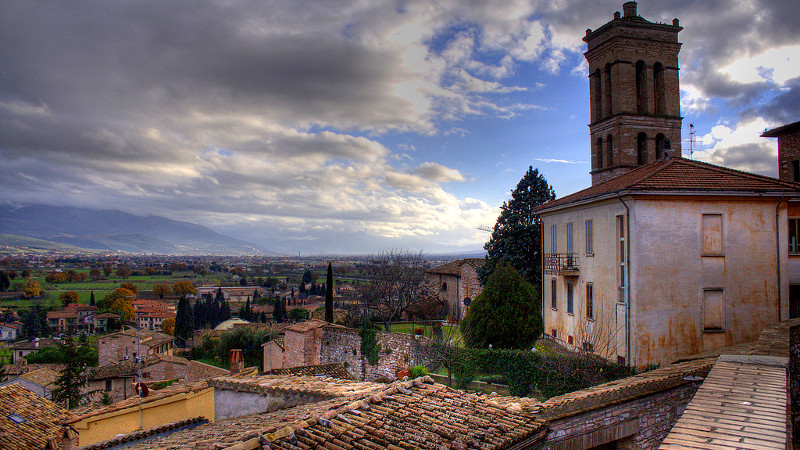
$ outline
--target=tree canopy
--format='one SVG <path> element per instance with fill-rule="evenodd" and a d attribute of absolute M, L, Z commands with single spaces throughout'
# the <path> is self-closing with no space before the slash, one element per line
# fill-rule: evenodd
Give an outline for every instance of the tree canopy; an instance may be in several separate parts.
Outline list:
<path fill-rule="evenodd" d="M 481 282 L 485 285 L 501 258 L 517 270 L 521 276 L 541 292 L 541 224 L 538 217 L 533 211 L 535 207 L 555 199 L 555 193 L 544 177 L 535 169 L 530 167 L 512 193 L 512 198 L 501 205 L 501 212 L 493 229 L 491 237 L 484 247 L 487 251 L 486 262 L 479 271 Z"/>
<path fill-rule="evenodd" d="M 543 327 L 538 294 L 534 287 L 528 282 L 512 267 L 501 261 L 490 276 L 482 291 L 471 304 L 465 318 L 461 324 L 461 331 L 468 346 L 473 347 L 485 348 L 491 345 L 496 348 L 514 348 L 519 349 L 528 348 L 541 335 Z"/>

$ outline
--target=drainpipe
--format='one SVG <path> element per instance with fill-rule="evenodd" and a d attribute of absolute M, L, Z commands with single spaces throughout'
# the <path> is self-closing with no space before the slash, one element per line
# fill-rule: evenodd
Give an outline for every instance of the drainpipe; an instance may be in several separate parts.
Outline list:
<path fill-rule="evenodd" d="M 544 269 L 545 271 L 545 252 L 543 220 L 540 215 L 538 218 L 540 231 L 540 264 L 541 270 L 540 274 L 541 282 L 540 306 L 541 312 L 542 324 L 543 326 L 542 335 L 546 335 L 547 333 L 545 326 L 545 300 L 544 296 L 545 276 Z"/>
<path fill-rule="evenodd" d="M 624 206 L 626 210 L 625 228 L 626 236 L 626 272 L 628 278 L 626 288 L 627 301 L 626 312 L 626 349 L 628 361 L 627 360 L 628 366 L 632 366 L 631 343 L 631 282 L 630 259 L 631 247 L 630 243 L 631 239 L 630 232 L 630 212 L 629 207 L 622 198 L 620 193 L 618 191 L 618 198 Z"/>
<path fill-rule="evenodd" d="M 781 204 L 784 200 L 785 196 L 782 196 L 779 201 L 776 207 L 775 218 L 776 216 L 776 264 L 777 272 L 778 294 L 778 300 L 777 305 L 778 309 L 777 313 L 778 321 L 781 321 L 782 295 L 780 258 L 781 248 L 780 244 L 779 223 L 780 223 L 779 210 Z"/>

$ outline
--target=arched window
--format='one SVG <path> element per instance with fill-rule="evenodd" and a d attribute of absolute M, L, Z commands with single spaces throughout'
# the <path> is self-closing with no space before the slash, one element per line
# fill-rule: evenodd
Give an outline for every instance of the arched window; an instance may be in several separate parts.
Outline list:
<path fill-rule="evenodd" d="M 613 137 L 610 133 L 607 137 L 607 162 L 609 167 L 613 166 L 614 162 L 613 155 Z"/>
<path fill-rule="evenodd" d="M 612 82 L 612 78 L 611 74 L 612 68 L 611 64 L 606 64 L 604 75 L 605 75 L 604 86 L 604 100 L 603 98 L 604 105 L 603 109 L 605 118 L 606 117 L 613 115 L 612 92 L 613 87 Z"/>
<path fill-rule="evenodd" d="M 604 158 L 603 151 L 603 146 L 602 137 L 598 137 L 596 141 L 596 148 L 597 168 L 602 170 L 603 166 L 603 162 Z"/>
<path fill-rule="evenodd" d="M 446 291 L 447 289 L 447 283 L 445 282 L 446 283 L 442 283 L 441 288 L 442 291 Z"/>
<path fill-rule="evenodd" d="M 666 115 L 666 102 L 665 93 L 664 70 L 663 66 L 660 62 L 656 62 L 653 68 L 654 76 L 654 87 L 655 115 L 662 116 Z"/>
<path fill-rule="evenodd" d="M 603 102 L 602 89 L 602 84 L 601 73 L 600 69 L 596 69 L 594 76 L 593 74 L 594 90 L 594 107 L 595 121 L 603 119 L 603 110 L 602 106 Z"/>
<path fill-rule="evenodd" d="M 640 132 L 637 137 L 637 165 L 643 165 L 647 163 L 647 153 L 646 155 L 647 149 L 646 145 L 647 143 L 647 136 L 645 132 Z"/>
<path fill-rule="evenodd" d="M 647 82 L 646 75 L 646 66 L 643 60 L 639 60 L 636 64 L 636 82 L 637 104 L 637 108 L 638 114 L 643 115 L 647 114 L 647 90 L 646 86 Z"/>
<path fill-rule="evenodd" d="M 659 160 L 663 158 L 664 156 L 664 144 L 666 139 L 664 134 L 659 133 L 656 137 L 656 159 Z"/>

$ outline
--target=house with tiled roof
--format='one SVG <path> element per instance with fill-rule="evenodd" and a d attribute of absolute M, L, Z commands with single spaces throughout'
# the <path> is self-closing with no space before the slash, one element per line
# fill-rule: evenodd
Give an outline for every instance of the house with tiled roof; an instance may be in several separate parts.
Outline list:
<path fill-rule="evenodd" d="M 59 372 L 54 371 L 49 368 L 41 368 L 28 371 L 6 381 L 0 382 L 0 386 L 7 386 L 13 384 L 18 384 L 32 392 L 47 399 L 51 399 L 51 390 L 55 387 L 55 383 L 59 376 Z"/>
<path fill-rule="evenodd" d="M 73 414 L 54 403 L 26 389 L 18 384 L 0 387 L 0 448 L 12 450 L 77 448 L 77 434 L 72 427 L 63 424 L 74 418 Z"/>
<path fill-rule="evenodd" d="M 12 353 L 12 362 L 15 364 L 19 362 L 27 355 L 37 351 L 42 348 L 54 347 L 58 347 L 61 341 L 54 338 L 35 338 L 30 341 L 17 342 L 11 347 Z"/>
<path fill-rule="evenodd" d="M 98 344 L 99 362 L 101 366 L 112 362 L 129 360 L 137 355 L 144 357 L 151 355 L 173 355 L 175 337 L 152 330 L 145 330 L 127 329 L 120 332 L 107 335 L 101 337 Z"/>
<path fill-rule="evenodd" d="M 469 304 L 482 290 L 477 272 L 484 263 L 485 259 L 477 258 L 469 258 L 453 261 L 426 271 L 428 281 L 440 298 L 446 302 L 448 319 L 458 323 L 465 316 Z"/>
<path fill-rule="evenodd" d="M 114 362 L 93 368 L 89 378 L 90 391 L 100 392 L 107 391 L 113 399 L 126 399 L 136 394 L 133 385 L 136 379 L 149 383 L 150 382 L 186 378 L 191 363 L 185 358 L 162 354 L 148 356 L 138 362 L 136 358 Z M 224 369 L 221 373 L 228 373 Z"/>
<path fill-rule="evenodd" d="M 0 322 L 0 340 L 11 341 L 16 340 L 21 334 L 22 328 L 22 324 L 18 322 L 7 322 L 9 323 Z"/>
<path fill-rule="evenodd" d="M 542 312 L 545 333 L 569 347 L 586 349 L 609 359 L 634 366 L 666 362 L 688 355 L 755 339 L 766 324 L 790 317 L 791 306 L 800 302 L 800 274 L 800 184 L 682 158 L 680 147 L 680 113 L 677 57 L 680 47 L 676 36 L 681 29 L 676 18 L 672 25 L 652 23 L 637 15 L 635 2 L 627 2 L 611 22 L 585 35 L 590 82 L 592 186 L 535 208 L 541 220 L 543 241 Z"/>
<path fill-rule="evenodd" d="M 77 303 L 70 303 L 60 311 L 47 311 L 47 317 L 48 323 L 51 329 L 58 332 L 68 332 L 73 333 L 77 330 L 84 330 L 90 328 L 86 319 L 97 311 L 98 307 Z"/>

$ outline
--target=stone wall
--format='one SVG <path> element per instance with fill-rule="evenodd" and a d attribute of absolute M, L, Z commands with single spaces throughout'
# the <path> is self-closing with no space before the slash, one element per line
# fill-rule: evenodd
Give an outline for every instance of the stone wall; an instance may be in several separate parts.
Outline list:
<path fill-rule="evenodd" d="M 328 399 L 329 397 L 303 392 L 295 392 L 283 391 L 267 394 L 252 392 L 244 392 L 235 390 L 215 388 L 214 395 L 215 421 L 240 417 L 287 408 L 299 405 L 317 402 Z"/>
<path fill-rule="evenodd" d="M 321 342 L 319 364 L 341 363 L 354 375 L 363 380 L 375 381 L 384 380 L 395 380 L 397 372 L 410 366 L 421 364 L 421 347 L 427 340 L 423 337 L 416 337 L 409 334 L 382 332 L 376 332 L 376 339 L 381 349 L 379 353 L 380 358 L 376 366 L 371 366 L 361 354 L 361 337 L 358 329 L 325 327 L 321 335 Z"/>
<path fill-rule="evenodd" d="M 778 138 L 779 154 L 779 179 L 786 181 L 794 181 L 792 166 L 792 161 L 796 160 L 800 160 L 800 131 L 795 130 L 794 132 L 788 132 L 782 135 Z"/>
<path fill-rule="evenodd" d="M 699 386 L 699 383 L 688 382 L 670 389 L 631 400 L 603 407 L 592 408 L 585 411 L 577 410 L 567 416 L 561 411 L 560 417 L 549 418 L 549 431 L 544 448 L 552 450 L 590 448 L 615 441 L 618 449 L 644 449 L 657 448 L 683 412 Z"/>

